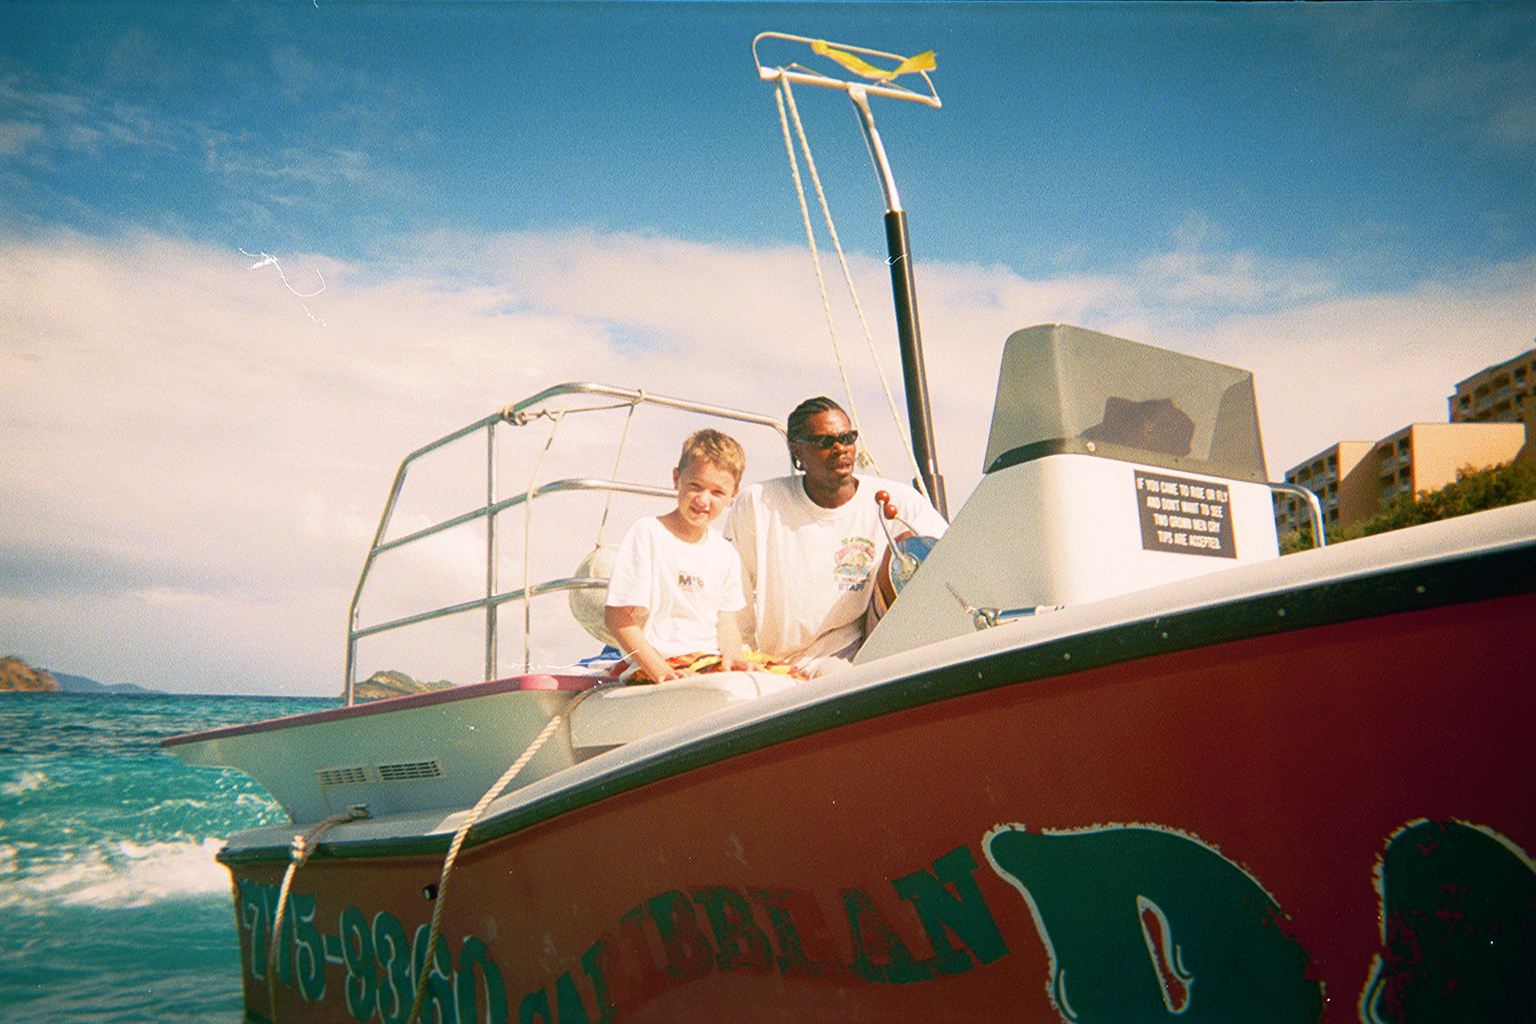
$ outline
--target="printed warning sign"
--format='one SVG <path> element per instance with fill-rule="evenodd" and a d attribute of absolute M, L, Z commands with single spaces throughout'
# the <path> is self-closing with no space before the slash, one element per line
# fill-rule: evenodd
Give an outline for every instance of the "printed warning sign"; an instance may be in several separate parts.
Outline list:
<path fill-rule="evenodd" d="M 1223 484 L 1135 471 L 1135 480 L 1144 549 L 1216 557 L 1236 558 L 1231 519 L 1230 490 Z"/>

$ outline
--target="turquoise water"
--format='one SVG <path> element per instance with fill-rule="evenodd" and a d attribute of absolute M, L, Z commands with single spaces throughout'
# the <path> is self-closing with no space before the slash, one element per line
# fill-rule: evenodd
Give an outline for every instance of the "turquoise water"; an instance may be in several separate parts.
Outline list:
<path fill-rule="evenodd" d="M 83 1022 L 106 1024 L 237 1024 L 242 1020 L 238 948 L 228 872 L 213 859 L 224 838 L 237 830 L 287 820 L 275 803 L 249 778 L 234 772 L 184 766 L 157 745 L 169 735 L 333 707 L 332 700 L 164 696 L 90 696 L 0 693 L 0 1020 L 12 1024 Z"/>

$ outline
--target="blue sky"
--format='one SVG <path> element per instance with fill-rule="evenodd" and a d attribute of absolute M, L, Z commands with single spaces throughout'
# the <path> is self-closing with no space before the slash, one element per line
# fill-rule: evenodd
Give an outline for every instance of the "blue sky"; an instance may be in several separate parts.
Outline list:
<path fill-rule="evenodd" d="M 390 476 L 404 451 L 553 381 L 591 377 L 782 413 L 802 396 L 838 386 L 770 89 L 756 78 L 748 46 L 766 28 L 900 52 L 936 51 L 942 110 L 883 102 L 875 109 L 911 220 L 941 462 L 955 505 L 978 479 L 994 368 L 1007 332 L 1040 321 L 1067 321 L 1255 369 L 1271 476 L 1340 438 L 1374 439 L 1413 421 L 1442 420 L 1455 381 L 1531 346 L 1536 325 L 1536 8 L 1535 4 L 851 4 L 303 3 L 9 3 L 0 9 L 0 376 L 14 396 L 0 415 L 0 646 L 56 670 L 182 691 L 336 692 L 348 598 Z M 888 374 L 895 370 L 877 188 L 849 103 L 831 92 L 796 93 Z M 867 433 L 896 476 L 899 429 L 868 425 Z M 852 385 L 871 410 L 884 404 L 871 368 L 854 368 Z"/>
<path fill-rule="evenodd" d="M 8 135 L 8 221 L 23 229 L 62 223 L 98 230 L 139 223 L 208 239 L 259 234 L 271 250 L 376 256 L 392 236 L 443 227 L 481 231 L 580 225 L 702 238 L 796 243 L 800 229 L 792 206 L 757 201 L 783 192 L 785 178 L 769 93 L 750 72 L 745 43 L 764 26 L 878 43 L 897 52 L 937 49 L 943 113 L 897 106 L 881 113 L 924 253 L 940 259 L 1004 263 L 1024 273 L 1109 270 L 1161 249 L 1192 213 L 1218 226 L 1225 237 L 1283 259 L 1343 256 L 1362 285 L 1389 284 L 1528 253 L 1536 236 L 1531 4 L 1280 5 L 925 4 L 160 3 L 19 3 L 5 7 L 7 107 L 43 136 Z M 846 145 L 822 156 L 827 172 L 867 176 L 863 147 Z M 822 129 L 835 132 L 849 116 L 844 104 L 814 104 Z"/>

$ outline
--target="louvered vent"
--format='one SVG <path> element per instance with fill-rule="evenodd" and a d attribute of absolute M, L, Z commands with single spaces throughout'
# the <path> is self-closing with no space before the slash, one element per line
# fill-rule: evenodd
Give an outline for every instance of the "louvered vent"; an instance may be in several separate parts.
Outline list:
<path fill-rule="evenodd" d="M 364 783 L 367 779 L 366 769 L 362 765 L 321 769 L 316 772 L 321 786 L 327 786 Z"/>
<path fill-rule="evenodd" d="M 383 765 L 378 766 L 379 775 L 383 781 L 402 781 L 437 778 L 443 774 L 440 765 L 436 758 L 431 760 Z"/>

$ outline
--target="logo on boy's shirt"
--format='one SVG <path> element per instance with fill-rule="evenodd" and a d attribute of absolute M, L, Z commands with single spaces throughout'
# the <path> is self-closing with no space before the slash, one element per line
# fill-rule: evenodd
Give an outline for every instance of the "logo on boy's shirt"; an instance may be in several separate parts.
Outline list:
<path fill-rule="evenodd" d="M 875 544 L 870 538 L 854 537 L 845 539 L 835 555 L 833 575 L 838 589 L 846 593 L 862 589 L 870 577 L 874 564 Z"/>
<path fill-rule="evenodd" d="M 705 584 L 704 578 L 699 574 L 683 570 L 679 570 L 676 583 L 679 590 L 684 592 L 695 593 L 703 591 Z"/>

